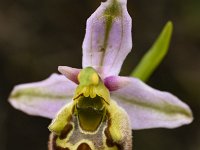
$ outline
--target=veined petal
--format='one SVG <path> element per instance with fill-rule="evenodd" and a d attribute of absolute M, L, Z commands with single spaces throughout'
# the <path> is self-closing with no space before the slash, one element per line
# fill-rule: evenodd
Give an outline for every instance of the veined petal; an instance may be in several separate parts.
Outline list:
<path fill-rule="evenodd" d="M 9 98 L 9 101 L 13 107 L 22 111 L 30 115 L 40 116 L 49 118 L 53 119 L 55 115 L 60 109 L 63 106 L 67 103 L 71 102 L 73 95 L 73 93 L 76 87 L 76 84 L 66 78 L 65 76 L 56 74 L 53 74 L 47 79 L 39 82 L 23 84 L 15 86 Z"/>
<path fill-rule="evenodd" d="M 129 114 L 133 129 L 141 129 L 161 127 L 170 128 L 174 128 L 182 125 L 191 123 L 193 119 L 191 110 L 185 103 L 181 101 L 175 96 L 167 92 L 163 92 L 152 88 L 141 81 L 135 78 L 123 77 L 111 77 L 107 82 L 107 86 L 109 86 L 109 82 L 113 83 L 117 86 L 116 90 L 111 92 L 111 98 L 117 101 L 120 106 L 124 108 L 127 112 Z"/>
<path fill-rule="evenodd" d="M 85 38 L 83 44 L 83 64 L 82 62 L 83 67 L 91 66 L 98 70 L 102 78 L 112 75 L 118 75 L 124 60 L 127 55 L 131 50 L 132 46 L 132 39 L 131 30 L 132 22 L 127 10 L 126 3 L 127 5 L 127 0 L 107 0 L 107 2 L 102 3 L 99 8 L 95 11 L 87 21 L 87 25 Z"/>

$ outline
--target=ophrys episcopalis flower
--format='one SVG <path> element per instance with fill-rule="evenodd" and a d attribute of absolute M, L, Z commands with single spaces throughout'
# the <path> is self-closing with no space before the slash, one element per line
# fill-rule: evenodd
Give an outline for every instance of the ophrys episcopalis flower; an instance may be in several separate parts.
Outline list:
<path fill-rule="evenodd" d="M 12 92 L 10 98 L 10 102 L 14 107 L 32 115 L 36 115 L 54 119 L 49 127 L 52 132 L 50 139 L 49 149 L 53 150 L 60 149 L 100 149 L 120 149 L 129 150 L 132 148 L 131 135 L 131 129 L 142 129 L 160 127 L 173 128 L 181 125 L 190 123 L 192 120 L 192 114 L 188 106 L 173 95 L 169 93 L 156 90 L 150 87 L 138 79 L 131 77 L 124 77 L 118 76 L 123 62 L 125 58 L 132 48 L 131 27 L 131 19 L 127 11 L 126 4 L 126 0 L 109 0 L 106 2 L 102 3 L 100 7 L 96 10 L 88 20 L 85 38 L 83 44 L 83 69 L 78 69 L 62 66 L 59 67 L 59 71 L 64 75 L 53 74 L 50 78 L 41 82 L 21 85 L 16 86 Z"/>

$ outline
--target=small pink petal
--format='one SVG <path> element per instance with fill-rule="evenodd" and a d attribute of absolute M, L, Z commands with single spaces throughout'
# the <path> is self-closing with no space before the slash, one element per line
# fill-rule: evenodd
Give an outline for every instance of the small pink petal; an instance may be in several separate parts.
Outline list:
<path fill-rule="evenodd" d="M 121 84 L 124 82 L 120 82 L 120 77 L 118 76 L 108 76 L 110 77 L 106 77 L 104 80 L 105 87 L 106 86 L 109 90 L 110 91 L 114 91 L 119 89 L 125 85 Z"/>
<path fill-rule="evenodd" d="M 61 73 L 70 80 L 77 84 L 78 84 L 78 81 L 77 77 L 81 69 L 78 69 L 66 66 L 59 66 L 58 69 L 59 72 Z"/>

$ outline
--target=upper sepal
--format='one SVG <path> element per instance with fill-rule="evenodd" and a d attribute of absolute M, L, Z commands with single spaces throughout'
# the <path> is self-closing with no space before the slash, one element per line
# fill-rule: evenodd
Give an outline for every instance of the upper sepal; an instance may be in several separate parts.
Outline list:
<path fill-rule="evenodd" d="M 87 21 L 87 25 L 85 38 L 83 44 L 83 68 L 88 67 L 86 66 L 91 66 L 100 72 L 102 78 L 112 75 L 118 75 L 124 60 L 127 55 L 131 50 L 132 46 L 132 38 L 131 31 L 132 21 L 127 11 L 126 2 L 128 1 L 124 0 L 107 0 L 107 2 L 102 3 L 99 8 L 95 11 Z"/>

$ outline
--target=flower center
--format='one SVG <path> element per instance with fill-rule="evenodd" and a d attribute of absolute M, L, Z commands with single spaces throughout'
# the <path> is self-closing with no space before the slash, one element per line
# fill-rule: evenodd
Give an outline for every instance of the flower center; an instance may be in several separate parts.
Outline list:
<path fill-rule="evenodd" d="M 106 114 L 106 110 L 104 105 L 105 103 L 102 97 L 98 96 L 97 96 L 93 98 L 89 97 L 86 97 L 82 95 L 78 98 L 78 100 L 75 106 L 80 126 L 83 130 L 87 131 L 92 132 L 96 131 L 104 118 L 105 114 Z"/>

